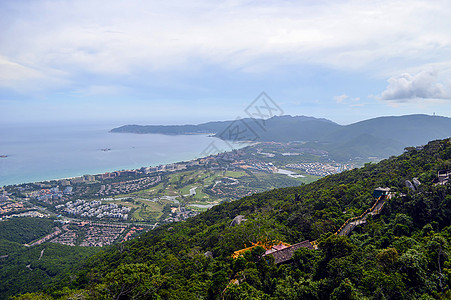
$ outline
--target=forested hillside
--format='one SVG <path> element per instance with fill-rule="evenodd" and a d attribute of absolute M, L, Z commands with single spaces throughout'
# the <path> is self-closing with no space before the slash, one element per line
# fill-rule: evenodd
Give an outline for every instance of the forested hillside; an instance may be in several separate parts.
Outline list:
<path fill-rule="evenodd" d="M 51 243 L 42 244 L 32 247 L 28 247 L 12 242 L 5 240 L 0 240 L 0 252 L 2 257 L 0 264 L 0 299 L 7 299 L 7 297 L 25 291 L 38 291 L 47 287 L 52 283 L 58 282 L 65 278 L 65 276 L 77 272 L 77 268 L 81 262 L 98 251 L 98 248 L 88 247 L 74 247 Z M 5 254 L 9 257 L 4 258 Z"/>
<path fill-rule="evenodd" d="M 40 218 L 13 218 L 5 221 L 0 222 L 0 240 L 7 240 L 12 242 L 16 242 L 22 244 L 29 243 L 38 238 L 50 233 L 55 225 L 54 224 L 54 220 L 50 219 Z"/>
<path fill-rule="evenodd" d="M 83 261 L 89 256 L 97 252 L 98 248 L 78 247 L 73 247 L 51 243 L 47 243 L 31 247 L 24 246 L 24 244 L 30 244 L 45 235 L 51 233 L 56 225 L 53 219 L 19 217 L 21 218 L 13 218 L 0 222 L 0 299 L 5 299 L 9 296 L 25 291 L 36 291 L 41 290 L 53 282 L 61 281 L 66 274 L 70 274 L 76 272 L 78 264 Z"/>
<path fill-rule="evenodd" d="M 40 294 L 24 295 L 18 299 L 53 299 L 168 299 L 394 299 L 450 299 L 451 271 L 450 249 L 451 235 L 451 185 L 436 185 L 437 171 L 451 169 L 451 140 L 429 142 L 422 150 L 410 148 L 400 156 L 384 160 L 377 164 L 368 164 L 362 168 L 327 177 L 307 185 L 268 191 L 214 207 L 208 211 L 184 222 L 162 226 L 134 240 L 117 245 L 91 258 L 84 269 Z M 251 242 L 276 240 L 292 244 L 306 240 L 318 240 L 318 250 L 303 248 L 296 251 L 290 262 L 276 265 L 271 256 L 262 256 L 264 249 L 257 247 L 235 260 L 230 257 L 234 251 L 251 245 Z M 386 203 L 379 215 L 367 218 L 367 223 L 359 226 L 348 236 L 332 235 L 349 218 L 359 215 L 374 204 L 373 190 L 378 187 L 389 187 L 394 194 Z M 415 189 L 406 187 L 406 180 L 411 181 L 417 177 L 421 184 Z M 244 215 L 246 221 L 231 227 L 231 221 L 238 215 Z"/>

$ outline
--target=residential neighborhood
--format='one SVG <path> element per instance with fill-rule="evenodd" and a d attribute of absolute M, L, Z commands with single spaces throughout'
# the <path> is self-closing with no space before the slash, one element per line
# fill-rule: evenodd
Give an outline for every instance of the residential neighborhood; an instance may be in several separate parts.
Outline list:
<path fill-rule="evenodd" d="M 153 224 L 152 228 L 162 224 L 182 221 L 195 216 L 204 210 L 224 201 L 230 201 L 274 187 L 299 184 L 307 176 L 311 175 L 313 180 L 318 177 L 338 173 L 354 166 L 327 160 L 327 152 L 300 147 L 298 143 L 256 143 L 256 147 L 230 151 L 195 159 L 191 161 L 145 167 L 139 169 L 118 171 L 63 179 L 4 187 L 0 189 L 0 220 L 15 217 L 30 217 L 53 218 L 64 223 L 55 227 L 54 231 L 34 243 L 38 244 L 47 241 L 68 245 L 97 246 L 108 245 L 118 240 L 127 240 L 145 231 L 139 224 Z M 315 155 L 319 161 L 311 161 L 303 157 L 304 154 Z M 133 225 L 135 229 L 130 230 L 126 228 Z M 99 222 L 109 222 L 93 224 Z"/>
<path fill-rule="evenodd" d="M 131 209 L 127 207 L 118 206 L 118 205 L 114 203 L 108 204 L 102 204 L 102 202 L 98 200 L 88 201 L 78 199 L 74 202 L 70 201 L 64 204 L 59 205 L 55 206 L 56 210 L 68 215 L 72 215 L 77 216 L 84 218 L 94 218 L 101 219 L 114 218 L 124 220 L 128 220 L 128 214 Z"/>
<path fill-rule="evenodd" d="M 325 176 L 339 173 L 344 170 L 346 169 L 350 169 L 351 168 L 347 165 L 324 163 L 315 162 L 313 163 L 305 163 L 287 164 L 286 167 L 287 168 L 293 169 L 300 170 L 306 173 L 306 174 L 318 176 Z"/>

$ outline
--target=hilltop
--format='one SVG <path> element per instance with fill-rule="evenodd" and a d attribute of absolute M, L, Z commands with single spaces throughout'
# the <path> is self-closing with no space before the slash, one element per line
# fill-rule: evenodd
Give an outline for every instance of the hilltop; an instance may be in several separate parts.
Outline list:
<path fill-rule="evenodd" d="M 359 157 L 363 158 L 374 157 L 382 158 L 401 154 L 405 147 L 422 145 L 431 140 L 447 138 L 451 136 L 451 118 L 425 115 L 406 115 L 375 118 L 347 125 L 340 125 L 326 119 L 302 116 L 275 116 L 267 120 L 246 118 L 241 120 L 205 123 L 197 125 L 180 125 L 168 126 L 148 125 L 144 126 L 138 125 L 127 125 L 112 129 L 111 132 L 120 133 L 137 133 L 144 134 L 148 133 L 171 134 L 211 134 L 222 139 L 229 140 L 273 141 L 277 142 L 302 141 L 309 147 L 328 151 L 335 160 L 344 160 Z M 241 134 L 236 134 L 237 130 Z"/>
<path fill-rule="evenodd" d="M 303 186 L 271 190 L 217 206 L 187 221 L 162 226 L 134 240 L 114 246 L 93 257 L 78 275 L 46 291 L 51 295 L 65 299 L 78 295 L 84 299 L 114 298 L 163 299 L 297 299 L 301 298 L 312 299 L 417 299 L 426 297 L 437 299 L 450 297 L 450 288 L 451 196 L 451 185 L 436 184 L 438 170 L 451 169 L 451 140 L 429 142 L 423 149 L 410 148 L 402 155 L 360 168 L 327 177 Z M 277 264 L 267 256 L 262 256 L 264 249 L 257 247 L 235 260 L 230 257 L 235 251 L 260 241 L 280 241 L 291 244 L 318 239 L 318 250 L 303 248 L 297 250 L 289 263 Z M 373 190 L 378 187 L 389 187 L 394 195 L 386 202 L 380 214 L 367 218 L 366 223 L 356 227 L 348 237 L 332 234 L 349 218 L 360 215 L 374 204 Z M 241 222 L 231 222 L 239 215 Z M 416 187 L 406 184 L 415 181 Z"/>

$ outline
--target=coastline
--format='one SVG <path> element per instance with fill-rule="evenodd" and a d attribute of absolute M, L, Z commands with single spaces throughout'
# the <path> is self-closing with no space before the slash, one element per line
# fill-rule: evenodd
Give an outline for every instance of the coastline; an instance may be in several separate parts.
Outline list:
<path fill-rule="evenodd" d="M 152 167 L 164 166 L 183 163 L 186 163 L 197 160 L 195 159 L 188 161 L 182 161 L 167 163 L 163 163 L 158 165 L 152 166 L 144 166 L 137 168 L 122 169 L 118 170 L 116 169 L 104 169 L 87 173 L 79 173 L 75 175 L 66 176 L 62 175 L 62 177 L 47 178 L 35 180 L 28 180 L 24 182 L 21 182 L 9 184 L 4 184 L 0 185 L 0 189 L 1 188 L 8 186 L 21 185 L 25 184 L 42 183 L 54 181 L 73 180 L 86 176 L 98 176 L 104 174 L 110 173 L 125 172 L 132 172 L 137 171 L 143 168 Z"/>
<path fill-rule="evenodd" d="M 176 135 L 150 134 L 114 134 L 109 132 L 114 125 L 98 124 L 49 124 L 38 126 L 12 126 L 0 129 L 1 138 L 0 143 L 1 154 L 9 157 L 0 159 L 0 187 L 4 186 L 64 179 L 77 177 L 89 174 L 98 174 L 123 170 L 138 169 L 143 167 L 177 163 L 187 161 L 217 153 L 245 147 L 247 143 L 240 143 L 232 144 L 206 134 Z"/>
<path fill-rule="evenodd" d="M 113 167 L 109 168 L 100 168 L 84 169 L 84 171 L 75 171 L 57 172 L 61 174 L 55 176 L 47 175 L 37 175 L 22 179 L 10 180 L 10 182 L 0 183 L 0 188 L 10 186 L 26 184 L 41 183 L 53 181 L 72 180 L 86 176 L 97 176 L 108 173 L 129 172 L 138 171 L 147 168 L 164 168 L 167 166 L 182 164 L 189 164 L 210 155 L 198 156 L 200 155 L 196 155 L 190 159 L 174 158 L 176 159 L 164 159 L 156 161 L 149 165 L 130 165 L 117 168 Z M 249 143 L 244 142 L 234 143 L 234 149 L 240 149 L 248 146 Z M 113 150 L 103 151 L 102 149 L 98 149 L 98 151 L 107 153 Z M 213 155 L 219 153 L 212 152 Z M 229 149 L 227 152 L 231 151 L 233 149 Z"/>

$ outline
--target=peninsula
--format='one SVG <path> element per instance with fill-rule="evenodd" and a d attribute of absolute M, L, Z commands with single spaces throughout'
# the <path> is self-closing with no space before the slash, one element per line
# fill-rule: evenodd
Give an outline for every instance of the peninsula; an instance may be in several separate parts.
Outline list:
<path fill-rule="evenodd" d="M 211 134 L 224 140 L 237 141 L 283 142 L 304 141 L 308 147 L 327 151 L 336 159 L 352 159 L 352 157 L 388 157 L 401 154 L 405 147 L 425 144 L 431 140 L 442 139 L 451 136 L 451 118 L 418 114 L 414 115 L 380 117 L 346 125 L 340 125 L 326 119 L 302 116 L 275 116 L 267 120 L 247 118 L 232 121 L 212 122 L 195 125 L 174 125 L 170 126 L 148 125 L 127 125 L 112 129 L 112 133 L 166 134 L 170 135 L 191 134 Z"/>

